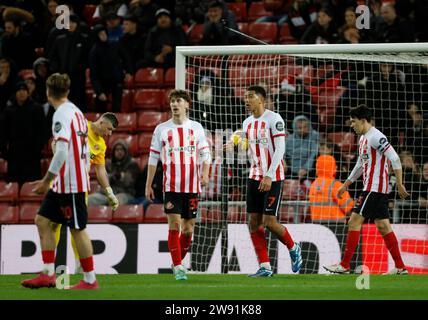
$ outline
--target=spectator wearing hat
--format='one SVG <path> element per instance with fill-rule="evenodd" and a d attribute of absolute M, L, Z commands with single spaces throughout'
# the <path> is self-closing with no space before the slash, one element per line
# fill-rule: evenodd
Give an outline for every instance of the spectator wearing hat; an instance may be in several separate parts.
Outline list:
<path fill-rule="evenodd" d="M 121 23 L 121 17 L 116 14 L 118 13 L 113 12 L 109 12 L 106 16 L 106 23 L 108 39 L 108 42 L 112 43 L 117 42 L 119 42 L 123 36 L 123 27 Z"/>
<path fill-rule="evenodd" d="M 8 103 L 0 127 L 0 147 L 3 155 L 6 159 L 8 163 L 7 180 L 17 182 L 21 185 L 27 181 L 33 181 L 41 178 L 40 164 L 42 147 L 43 149 L 45 135 L 43 130 L 45 121 L 42 108 L 31 100 L 27 86 L 24 81 L 16 83 L 15 94 Z"/>
<path fill-rule="evenodd" d="M 336 43 L 338 40 L 338 33 L 333 20 L 333 16 L 331 12 L 328 8 L 323 8 L 318 11 L 317 21 L 312 24 L 305 32 L 300 40 L 300 43 L 305 44 L 327 44 Z"/>
<path fill-rule="evenodd" d="M 235 32 L 229 30 L 228 28 L 238 30 L 238 27 L 236 23 L 234 14 L 227 9 L 226 5 L 221 0 L 215 0 L 210 2 L 207 13 L 207 18 L 204 25 L 203 37 L 201 41 L 201 45 L 227 45 L 240 44 L 240 39 Z"/>
<path fill-rule="evenodd" d="M 138 18 L 132 15 L 126 15 L 123 20 L 123 30 L 124 34 L 120 42 L 122 46 L 129 55 L 130 62 L 132 69 L 132 73 L 134 73 L 139 60 L 144 59 L 144 48 L 146 40 L 146 34 L 142 33 L 138 26 Z"/>
<path fill-rule="evenodd" d="M 124 79 L 129 80 L 132 71 L 128 54 L 120 43 L 112 42 L 108 42 L 107 33 L 107 29 L 102 25 L 96 25 L 93 30 L 95 38 L 95 43 L 90 51 L 89 58 L 90 78 L 96 95 L 95 106 L 97 112 L 106 112 L 108 97 L 111 93 L 112 99 L 112 104 L 113 112 L 120 112 Z"/>
<path fill-rule="evenodd" d="M 94 13 L 93 16 L 94 19 L 99 19 L 106 20 L 108 14 L 112 12 L 116 14 L 116 15 L 120 17 L 124 17 L 128 12 L 128 9 L 126 5 L 123 0 L 101 0 Z"/>
<path fill-rule="evenodd" d="M 88 46 L 88 35 L 80 31 L 79 24 L 80 19 L 76 14 L 70 14 L 70 27 L 65 34 L 59 35 L 54 41 L 48 57 L 50 62 L 51 70 L 54 72 L 64 73 L 68 74 L 71 80 L 69 99 L 84 112 L 86 112 L 85 92 L 86 74 L 85 74 L 88 63 L 88 55 L 89 51 Z"/>
<path fill-rule="evenodd" d="M 156 17 L 155 15 L 159 7 L 155 0 L 132 0 L 129 5 L 129 14 L 132 14 L 132 16 L 136 17 L 139 25 L 139 28 L 143 35 L 147 36 L 147 34 L 151 28 L 153 28 L 156 24 Z"/>
<path fill-rule="evenodd" d="M 169 10 L 162 8 L 156 12 L 157 25 L 150 30 L 147 38 L 145 48 L 145 57 L 144 62 L 139 64 L 138 67 L 159 67 L 167 69 L 175 66 L 175 46 L 182 46 L 187 44 L 187 39 L 185 34 L 181 27 L 175 26 L 172 22 L 172 16 Z"/>

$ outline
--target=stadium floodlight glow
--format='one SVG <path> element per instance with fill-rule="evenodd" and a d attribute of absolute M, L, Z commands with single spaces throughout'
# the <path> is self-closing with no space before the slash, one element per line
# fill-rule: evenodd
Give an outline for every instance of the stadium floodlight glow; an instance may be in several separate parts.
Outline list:
<path fill-rule="evenodd" d="M 176 48 L 176 88 L 188 90 L 192 98 L 190 117 L 200 122 L 211 134 L 214 155 L 210 185 L 201 196 L 199 221 L 195 229 L 194 242 L 191 251 L 191 266 L 194 271 L 213 273 L 215 261 L 221 260 L 221 273 L 255 271 L 257 261 L 246 225 L 247 221 L 245 205 L 248 170 L 245 157 L 224 155 L 220 148 L 235 130 L 241 129 L 242 121 L 248 116 L 242 95 L 249 85 L 256 84 L 264 86 L 268 91 L 267 107 L 283 115 L 290 137 L 293 132 L 293 118 L 302 114 L 310 120 L 319 137 L 317 153 L 330 151 L 333 144 L 338 168 L 336 178 L 343 182 L 351 171 L 357 155 L 357 136 L 349 129 L 349 108 L 364 103 L 374 111 L 374 123 L 388 138 L 401 157 L 410 157 L 420 168 L 426 163 L 428 169 L 428 144 L 422 133 L 425 129 L 428 137 L 428 124 L 420 128 L 412 122 L 412 116 L 423 117 L 423 106 L 428 104 L 428 43 L 386 43 L 382 44 L 275 45 L 209 46 L 180 46 Z M 347 230 L 345 219 L 312 220 L 306 192 L 314 178 L 314 170 L 299 177 L 295 173 L 289 175 L 294 166 L 289 164 L 281 208 L 278 219 L 288 224 L 303 244 L 304 264 L 303 273 L 321 273 L 320 262 L 340 256 Z M 363 228 L 359 250 L 353 261 L 353 266 L 366 265 L 374 273 L 382 273 L 393 267 L 391 258 L 385 255 L 384 245 L 374 226 L 367 224 Z M 404 225 L 399 230 L 415 230 L 415 234 L 420 234 L 420 229 L 427 226 L 426 208 L 420 208 L 418 200 L 400 201 L 395 194 L 395 181 L 390 169 L 390 197 L 395 206 L 391 210 L 391 222 Z M 428 263 L 418 255 L 426 249 L 428 239 L 418 238 L 410 241 L 415 247 L 412 253 L 403 252 L 403 259 L 413 272 L 428 272 Z M 269 236 L 268 242 L 271 263 L 277 273 L 290 273 L 288 253 Z M 405 186 L 411 194 L 422 194 L 417 182 Z M 356 200 L 362 187 L 362 182 L 352 185 L 351 194 Z M 411 238 L 407 231 L 397 232 L 397 240 Z M 298 229 L 303 225 L 314 224 L 313 234 L 306 228 Z M 416 179 L 424 177 L 421 170 Z M 336 235 L 336 245 L 331 235 Z"/>

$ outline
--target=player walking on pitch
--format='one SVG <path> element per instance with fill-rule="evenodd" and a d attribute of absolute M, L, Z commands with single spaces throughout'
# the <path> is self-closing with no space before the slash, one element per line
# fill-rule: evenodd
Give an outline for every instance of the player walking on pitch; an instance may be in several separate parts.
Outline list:
<path fill-rule="evenodd" d="M 403 275 L 408 273 L 402 260 L 397 239 L 389 221 L 388 200 L 388 160 L 391 162 L 397 181 L 398 194 L 402 200 L 409 196 L 403 184 L 402 177 L 402 170 L 400 158 L 383 133 L 370 124 L 371 118 L 371 112 L 366 105 L 361 105 L 352 109 L 350 113 L 351 126 L 357 135 L 361 135 L 359 142 L 359 155 L 356 165 L 348 178 L 338 192 L 339 199 L 351 184 L 355 181 L 363 174 L 364 188 L 354 208 L 348 223 L 348 233 L 345 251 L 342 261 L 338 264 L 330 266 L 323 266 L 327 271 L 340 274 L 350 274 L 350 262 L 355 251 L 359 241 L 360 231 L 365 218 L 373 218 L 378 229 L 381 234 L 390 253 L 395 263 L 395 267 L 387 273 L 392 274 Z"/>
<path fill-rule="evenodd" d="M 111 111 L 103 114 L 94 122 L 88 121 L 88 142 L 90 158 L 90 165 L 94 166 L 97 178 L 99 183 L 104 190 L 108 201 L 113 211 L 116 211 L 119 206 L 119 201 L 110 186 L 108 174 L 105 165 L 105 155 L 107 147 L 104 137 L 112 135 L 111 134 L 119 125 L 117 117 Z M 80 259 L 75 242 L 73 237 L 71 237 L 72 248 L 75 256 L 75 274 L 82 273 L 82 268 L 80 264 Z M 53 224 L 53 228 L 55 232 L 55 238 L 56 246 L 58 246 L 61 230 L 61 224 Z M 55 153 L 55 141 L 53 141 L 52 148 Z"/>
<path fill-rule="evenodd" d="M 275 234 L 278 238 L 289 250 L 292 263 L 292 271 L 296 273 L 300 270 L 302 263 L 301 250 L 300 245 L 294 242 L 286 227 L 276 221 L 282 195 L 283 183 L 285 176 L 285 164 L 283 159 L 285 150 L 285 134 L 284 121 L 279 114 L 265 108 L 266 92 L 262 86 L 250 86 L 246 91 L 244 96 L 246 107 L 253 114 L 243 122 L 243 130 L 242 134 L 245 138 L 238 143 L 248 149 L 251 165 L 247 188 L 246 204 L 250 219 L 250 229 L 251 237 L 260 266 L 257 272 L 249 277 L 271 277 L 273 273 L 270 263 L 265 236 L 265 227 Z M 236 137 L 232 136 L 232 140 L 236 145 Z M 225 148 L 231 148 L 231 142 Z"/>
<path fill-rule="evenodd" d="M 70 289 L 98 289 L 98 283 L 95 276 L 93 264 L 93 250 L 91 241 L 85 229 L 87 222 L 87 208 L 84 194 L 89 190 L 89 179 L 88 170 L 89 154 L 87 144 L 87 138 L 88 128 L 86 119 L 80 110 L 67 99 L 70 87 L 70 80 L 68 75 L 55 73 L 48 78 L 46 83 L 48 101 L 55 109 L 53 120 L 53 137 L 56 142 L 54 154 L 48 171 L 42 180 L 33 182 L 34 186 L 33 191 L 39 194 L 47 193 L 43 201 L 35 220 L 38 230 L 42 249 L 43 271 L 35 278 L 22 281 L 22 285 L 29 288 L 56 287 L 55 264 L 55 235 L 51 222 L 68 225 L 75 240 L 82 268 L 84 272 L 84 279 Z M 49 188 L 53 180 L 52 190 Z"/>
<path fill-rule="evenodd" d="M 154 200 L 154 192 L 152 186 L 157 164 L 160 158 L 164 169 L 164 182 L 163 187 L 164 195 L 164 210 L 167 215 L 169 231 L 168 236 L 168 245 L 173 263 L 173 270 L 176 280 L 187 280 L 185 269 L 182 264 L 182 260 L 190 248 L 194 225 L 198 207 L 198 195 L 201 190 L 201 186 L 207 186 L 209 179 L 209 170 L 211 159 L 209 148 L 202 125 L 188 118 L 187 114 L 191 101 L 189 94 L 183 90 L 173 90 L 169 96 L 172 119 L 160 124 L 155 128 L 151 144 L 145 193 L 147 199 Z M 199 169 L 200 161 L 203 162 L 202 178 L 199 175 Z"/>

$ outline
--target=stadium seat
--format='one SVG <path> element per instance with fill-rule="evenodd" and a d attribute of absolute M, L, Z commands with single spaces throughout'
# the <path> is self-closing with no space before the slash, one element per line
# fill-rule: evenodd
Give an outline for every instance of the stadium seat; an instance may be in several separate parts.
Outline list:
<path fill-rule="evenodd" d="M 38 202 L 38 203 L 42 201 L 44 197 L 44 195 L 40 195 L 33 192 L 32 190 L 34 189 L 34 185 L 31 185 L 30 182 L 25 182 L 21 187 L 19 194 L 19 198 L 20 202 Z"/>
<path fill-rule="evenodd" d="M 135 87 L 141 88 L 142 87 L 147 87 L 158 88 L 162 86 L 164 81 L 164 73 L 163 69 L 159 68 L 141 68 L 139 69 L 138 69 L 135 75 Z"/>
<path fill-rule="evenodd" d="M 88 68 L 86 68 L 85 73 L 85 85 L 86 89 L 92 89 L 92 83 L 90 79 L 90 69 Z"/>
<path fill-rule="evenodd" d="M 101 115 L 101 113 L 93 112 L 86 112 L 88 113 L 84 113 L 85 118 L 89 121 L 93 122 L 97 120 Z"/>
<path fill-rule="evenodd" d="M 0 179 L 4 179 L 6 177 L 7 173 L 7 161 L 4 159 L 0 158 Z"/>
<path fill-rule="evenodd" d="M 286 179 L 284 180 L 283 193 L 282 198 L 285 200 L 295 200 L 299 199 L 299 195 L 298 191 L 300 187 L 300 183 L 299 180 L 295 179 Z"/>
<path fill-rule="evenodd" d="M 19 208 L 16 206 L 10 206 L 9 204 L 5 203 L 0 203 L 0 225 L 3 224 L 17 224 L 19 221 Z"/>
<path fill-rule="evenodd" d="M 248 23 L 244 22 L 241 22 L 237 23 L 239 31 L 243 33 L 248 34 L 249 27 Z"/>
<path fill-rule="evenodd" d="M 164 103 L 164 94 L 165 96 L 164 90 L 158 89 L 139 89 L 141 90 L 136 90 L 134 98 L 134 109 L 145 110 L 156 110 L 160 111 Z"/>
<path fill-rule="evenodd" d="M 149 155 L 147 154 L 143 154 L 143 155 L 135 159 L 138 164 L 141 171 L 144 170 L 148 163 L 148 161 Z"/>
<path fill-rule="evenodd" d="M 141 153 L 145 153 L 145 154 L 149 153 L 151 143 L 152 135 L 153 135 L 152 132 L 143 132 L 138 135 L 138 148 L 140 152 Z"/>
<path fill-rule="evenodd" d="M 19 223 L 26 224 L 34 224 L 34 220 L 37 214 L 40 207 L 40 203 L 22 203 L 20 204 L 19 215 Z"/>
<path fill-rule="evenodd" d="M 252 2 L 248 10 L 248 21 L 251 22 L 252 22 L 258 19 L 259 18 L 267 16 L 272 16 L 272 12 L 270 12 L 266 11 L 264 7 L 263 2 L 259 1 L 261 2 Z"/>
<path fill-rule="evenodd" d="M 170 68 L 166 70 L 164 78 L 164 86 L 167 87 L 175 87 L 175 68 Z"/>
<path fill-rule="evenodd" d="M 279 43 L 282 44 L 297 44 L 298 42 L 291 34 L 290 32 L 289 25 L 288 23 L 284 23 L 281 27 L 279 33 Z"/>
<path fill-rule="evenodd" d="M 35 51 L 37 58 L 45 56 L 44 55 L 44 48 L 42 47 L 39 47 L 35 48 Z"/>
<path fill-rule="evenodd" d="M 356 138 L 355 134 L 352 132 L 336 132 L 332 133 L 328 133 L 328 139 L 332 141 L 334 143 L 339 147 L 341 152 L 345 153 L 349 153 L 354 151 L 357 149 Z"/>
<path fill-rule="evenodd" d="M 88 206 L 88 222 L 91 223 L 110 223 L 112 219 L 112 210 L 110 206 Z"/>
<path fill-rule="evenodd" d="M 231 3 L 227 3 L 227 8 L 235 14 L 236 20 L 238 22 L 246 21 L 247 19 L 247 6 L 245 2 L 235 2 Z"/>
<path fill-rule="evenodd" d="M 222 218 L 221 207 L 219 206 L 207 207 L 203 206 L 205 207 L 200 207 L 201 221 L 203 223 L 220 223 L 222 222 Z"/>
<path fill-rule="evenodd" d="M 130 77 L 129 80 L 125 80 L 125 78 L 123 84 L 124 89 L 134 89 L 134 76 Z"/>
<path fill-rule="evenodd" d="M 153 132 L 153 131 L 157 125 L 163 122 L 168 120 L 168 114 L 164 112 L 150 111 L 145 111 L 147 112 L 143 112 L 139 113 L 138 118 L 138 130 L 142 131 L 146 131 Z"/>
<path fill-rule="evenodd" d="M 128 113 L 133 111 L 134 94 L 134 90 L 132 90 L 124 89 L 122 93 L 122 98 L 121 105 L 120 109 L 122 113 Z"/>
<path fill-rule="evenodd" d="M 138 139 L 137 135 L 132 135 L 124 133 L 114 133 L 109 137 L 107 145 L 108 145 L 107 150 L 107 154 L 110 155 L 112 151 L 112 148 L 115 142 L 120 139 L 125 141 L 127 143 L 128 147 L 128 151 L 131 156 L 135 156 L 139 154 L 140 153 L 138 149 Z"/>
<path fill-rule="evenodd" d="M 7 183 L 4 181 L 0 181 L 0 202 L 6 202 L 12 204 L 16 203 L 18 201 L 19 193 L 19 189 L 18 184 L 17 182 L 13 182 Z"/>
<path fill-rule="evenodd" d="M 145 212 L 144 217 L 144 222 L 147 223 L 167 223 L 167 219 L 166 214 L 164 214 L 163 204 L 150 204 Z"/>
<path fill-rule="evenodd" d="M 87 110 L 95 110 L 95 94 L 93 90 L 94 89 L 88 88 L 85 91 L 85 95 L 87 107 Z"/>
<path fill-rule="evenodd" d="M 249 29 L 248 31 L 249 35 L 255 38 L 268 43 L 270 44 L 277 43 L 278 31 L 277 23 L 269 22 L 267 23 L 255 23 L 249 24 Z"/>
<path fill-rule="evenodd" d="M 112 221 L 114 223 L 142 223 L 144 218 L 144 210 L 143 205 L 120 205 L 117 210 L 113 212 Z"/>
<path fill-rule="evenodd" d="M 52 158 L 53 154 L 52 151 L 51 144 L 53 140 L 53 138 L 52 136 L 44 146 L 42 150 L 42 157 L 45 158 Z"/>
<path fill-rule="evenodd" d="M 281 205 L 281 206 L 279 209 L 279 213 L 278 215 L 279 219 L 278 219 L 280 223 L 293 223 L 295 219 L 295 209 L 293 206 L 285 205 Z"/>
<path fill-rule="evenodd" d="M 41 168 L 41 172 L 42 176 L 44 176 L 48 170 L 49 166 L 50 166 L 51 158 L 43 158 L 45 159 L 41 159 L 41 164 L 40 162 Z"/>
<path fill-rule="evenodd" d="M 34 77 L 34 74 L 33 69 L 23 69 L 18 72 L 18 76 L 22 78 L 23 79 L 27 79 L 29 77 Z"/>
<path fill-rule="evenodd" d="M 94 25 L 99 19 L 93 17 L 94 14 L 97 6 L 95 5 L 90 4 L 86 4 L 83 9 L 83 15 L 86 21 L 90 27 Z"/>
<path fill-rule="evenodd" d="M 193 28 L 189 31 L 191 32 L 187 31 L 188 33 L 188 38 L 191 45 L 193 45 L 200 44 L 198 43 L 202 40 L 203 36 L 204 25 L 202 24 L 197 24 L 193 26 Z"/>
<path fill-rule="evenodd" d="M 115 114 L 118 120 L 118 126 L 115 131 L 116 132 L 123 132 L 132 133 L 136 131 L 137 127 L 137 115 L 134 111 L 133 113 L 117 113 Z"/>

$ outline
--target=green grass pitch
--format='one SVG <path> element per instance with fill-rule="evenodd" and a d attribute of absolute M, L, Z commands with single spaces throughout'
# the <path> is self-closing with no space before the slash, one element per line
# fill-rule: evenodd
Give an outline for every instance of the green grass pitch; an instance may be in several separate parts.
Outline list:
<path fill-rule="evenodd" d="M 112 299 L 173 300 L 177 299 L 198 300 L 274 300 L 297 299 L 399 299 L 428 299 L 428 276 L 417 275 L 401 276 L 391 276 L 371 275 L 369 279 L 370 289 L 358 290 L 355 285 L 358 275 L 275 275 L 271 278 L 250 278 L 244 275 L 212 275 L 190 274 L 188 281 L 176 281 L 170 274 L 154 275 L 97 275 L 101 287 L 99 290 L 81 291 L 60 290 L 55 288 L 31 289 L 25 288 L 20 285 L 21 280 L 28 278 L 33 275 L 0 275 L 0 299 L 56 299 L 60 300 L 83 299 Z M 70 281 L 71 285 L 78 282 L 82 277 L 72 275 Z"/>

